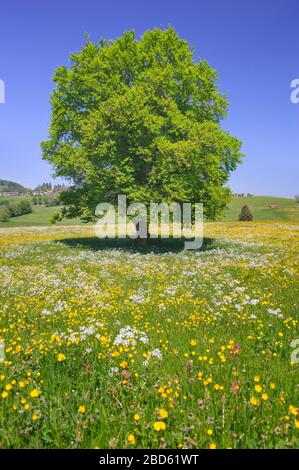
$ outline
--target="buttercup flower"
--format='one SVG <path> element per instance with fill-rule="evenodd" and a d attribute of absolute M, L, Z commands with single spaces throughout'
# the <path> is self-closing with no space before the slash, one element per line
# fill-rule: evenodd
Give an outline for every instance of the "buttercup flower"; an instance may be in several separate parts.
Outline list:
<path fill-rule="evenodd" d="M 129 434 L 128 437 L 128 443 L 132 445 L 136 443 L 136 440 L 133 434 Z"/>

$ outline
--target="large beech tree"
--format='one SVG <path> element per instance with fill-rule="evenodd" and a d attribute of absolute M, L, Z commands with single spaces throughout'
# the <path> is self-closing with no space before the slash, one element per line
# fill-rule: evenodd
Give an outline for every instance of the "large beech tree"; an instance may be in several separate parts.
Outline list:
<path fill-rule="evenodd" d="M 145 32 L 140 40 L 136 40 L 134 32 L 126 32 L 122 37 L 110 41 L 102 40 L 96 44 L 88 41 L 79 53 L 71 54 L 70 67 L 62 66 L 57 68 L 54 75 L 55 87 L 51 97 L 52 114 L 48 140 L 42 143 L 43 158 L 53 165 L 56 175 L 66 178 L 70 183 L 70 188 L 62 196 L 69 217 L 78 216 L 86 220 L 93 220 L 96 204 L 105 201 L 115 203 L 119 194 L 126 194 L 128 202 L 140 202 L 147 205 L 151 202 L 204 202 L 204 213 L 207 218 L 214 219 L 220 214 L 230 198 L 230 190 L 225 186 L 231 173 L 241 160 L 240 141 L 221 128 L 220 123 L 226 114 L 228 102 L 218 89 L 216 72 L 203 60 L 196 61 L 192 50 L 186 41 L 179 38 L 173 27 L 164 30 L 156 29 Z"/>

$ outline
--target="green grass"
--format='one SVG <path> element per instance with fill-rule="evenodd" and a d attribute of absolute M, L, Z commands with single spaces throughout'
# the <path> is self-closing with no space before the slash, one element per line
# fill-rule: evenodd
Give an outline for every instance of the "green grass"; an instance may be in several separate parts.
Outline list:
<path fill-rule="evenodd" d="M 228 221 L 237 221 L 242 206 L 246 204 L 248 205 L 253 215 L 253 220 L 259 221 L 268 220 L 294 221 L 299 222 L 299 204 L 293 199 L 268 196 L 255 196 L 251 197 L 234 197 L 229 206 L 224 213 L 223 220 Z M 277 205 L 279 208 L 270 208 L 271 205 Z"/>
<path fill-rule="evenodd" d="M 224 212 L 222 220 L 227 221 L 237 221 L 242 206 L 246 204 L 250 207 L 254 220 L 259 221 L 267 220 L 272 221 L 290 221 L 299 222 L 299 204 L 293 199 L 265 196 L 255 196 L 253 197 L 233 198 L 229 206 Z M 61 207 L 46 207 L 42 205 L 32 205 L 33 213 L 13 218 L 6 222 L 0 222 L 0 228 L 9 227 L 44 226 L 51 225 L 51 218 L 53 214 L 61 209 Z M 56 225 L 77 225 L 81 223 L 79 219 L 65 219 Z M 277 209 L 271 209 L 269 205 L 278 205 Z"/>
<path fill-rule="evenodd" d="M 61 209 L 61 206 L 47 207 L 40 205 L 32 206 L 33 212 L 29 214 L 25 214 L 21 216 L 11 218 L 6 222 L 0 222 L 0 228 L 11 227 L 41 226 L 46 226 L 51 225 L 51 218 L 53 214 Z M 79 219 L 64 219 L 64 220 L 55 225 L 76 225 L 80 224 Z"/>

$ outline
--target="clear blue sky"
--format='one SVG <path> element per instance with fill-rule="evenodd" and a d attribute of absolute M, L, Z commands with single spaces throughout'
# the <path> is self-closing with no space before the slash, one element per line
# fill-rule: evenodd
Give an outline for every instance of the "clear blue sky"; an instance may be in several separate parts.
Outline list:
<path fill-rule="evenodd" d="M 58 65 L 67 64 L 70 53 L 79 49 L 85 41 L 84 33 L 88 33 L 95 42 L 100 38 L 115 38 L 127 30 L 134 29 L 139 37 L 146 29 L 171 25 L 176 28 L 180 36 L 188 40 L 196 51 L 196 57 L 205 59 L 218 71 L 221 90 L 227 94 L 230 104 L 229 116 L 223 123 L 224 127 L 243 141 L 244 162 L 233 175 L 230 183 L 234 192 L 251 192 L 258 195 L 292 196 L 299 192 L 299 106 L 290 102 L 290 81 L 299 77 L 299 1 L 294 0 L 152 0 L 147 2 L 140 0 L 42 0 L 6 0 L 0 4 L 0 78 L 6 83 L 6 104 L 0 104 L 0 179 L 12 179 L 31 188 L 41 182 L 50 180 L 51 168 L 41 160 L 40 141 L 46 138 L 50 112 L 49 97 L 52 87 L 51 76 Z"/>

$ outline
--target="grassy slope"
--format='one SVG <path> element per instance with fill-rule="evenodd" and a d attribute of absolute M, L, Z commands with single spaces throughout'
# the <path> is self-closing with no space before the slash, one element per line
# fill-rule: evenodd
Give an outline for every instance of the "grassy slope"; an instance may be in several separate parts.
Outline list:
<path fill-rule="evenodd" d="M 299 204 L 294 199 L 266 196 L 255 196 L 253 197 L 233 198 L 229 206 L 224 213 L 224 220 L 227 221 L 238 220 L 238 216 L 243 205 L 247 204 L 252 212 L 254 220 L 278 220 L 299 222 Z M 278 208 L 272 209 L 268 206 L 277 204 Z"/>
<path fill-rule="evenodd" d="M 250 207 L 255 221 L 264 220 L 275 220 L 299 222 L 299 205 L 295 200 L 268 196 L 256 196 L 252 197 L 233 198 L 229 206 L 225 211 L 223 216 L 223 220 L 228 221 L 237 221 L 242 205 L 246 204 Z M 50 220 L 52 215 L 61 208 L 55 207 L 33 206 L 33 213 L 24 215 L 10 219 L 8 222 L 0 222 L 0 228 L 8 227 L 39 226 L 51 225 Z M 65 219 L 57 225 L 77 225 L 81 222 L 77 219 L 71 220 Z M 278 209 L 270 209 L 269 205 L 278 205 Z"/>
<path fill-rule="evenodd" d="M 25 214 L 21 216 L 15 217 L 6 222 L 0 222 L 0 228 L 9 227 L 16 227 L 37 226 L 41 226 L 52 225 L 50 221 L 51 218 L 54 213 L 60 210 L 60 207 L 47 207 L 40 205 L 32 206 L 33 212 L 29 214 Z M 67 219 L 56 225 L 77 225 L 81 222 L 77 219 L 69 220 Z"/>

